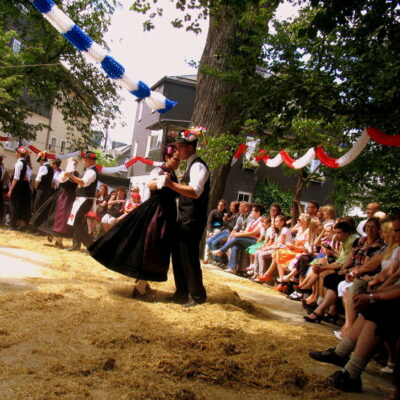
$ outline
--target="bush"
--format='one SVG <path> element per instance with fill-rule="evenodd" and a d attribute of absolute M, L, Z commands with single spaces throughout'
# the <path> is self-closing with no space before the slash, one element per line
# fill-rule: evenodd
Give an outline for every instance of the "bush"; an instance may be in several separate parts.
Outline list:
<path fill-rule="evenodd" d="M 290 209 L 293 204 L 293 194 L 291 190 L 283 191 L 276 182 L 274 182 L 267 178 L 266 178 L 257 184 L 256 188 L 254 201 L 263 205 L 268 209 L 270 208 L 271 204 L 276 202 L 280 204 L 285 215 L 290 216 Z"/>

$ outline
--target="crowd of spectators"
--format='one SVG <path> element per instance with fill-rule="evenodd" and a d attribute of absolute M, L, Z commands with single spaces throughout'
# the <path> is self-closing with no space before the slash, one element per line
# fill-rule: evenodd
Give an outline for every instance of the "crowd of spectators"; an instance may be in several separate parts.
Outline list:
<path fill-rule="evenodd" d="M 379 208 L 379 204 L 375 202 L 368 205 L 366 211 L 367 217 L 357 224 L 351 216 L 337 217 L 332 205 L 321 207 L 314 201 L 307 204 L 305 212 L 298 203 L 300 214 L 296 220 L 287 221 L 279 204 L 272 204 L 267 215 L 261 205 L 243 202 L 230 204 L 229 213 L 225 208 L 225 200 L 220 200 L 217 210 L 211 211 L 208 228 L 206 261 L 224 269 L 228 273 L 238 275 L 286 294 L 289 299 L 301 302 L 305 312 L 304 319 L 307 323 L 323 323 L 335 326 L 332 333 L 339 343 L 336 347 L 322 351 L 314 351 L 309 354 L 313 359 L 345 367 L 328 378 L 333 386 L 346 392 L 358 392 L 362 390 L 361 373 L 376 351 L 378 343 L 385 344 L 379 349 L 387 363 L 382 369 L 382 373 L 393 375 L 396 389 L 390 399 L 399 399 L 400 313 L 400 215 L 389 218 Z"/>

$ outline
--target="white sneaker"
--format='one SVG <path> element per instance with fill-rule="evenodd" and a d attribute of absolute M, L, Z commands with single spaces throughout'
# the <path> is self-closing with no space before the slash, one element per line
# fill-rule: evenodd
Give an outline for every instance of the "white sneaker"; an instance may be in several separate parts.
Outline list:
<path fill-rule="evenodd" d="M 334 336 L 339 340 L 343 340 L 345 338 L 342 336 L 342 332 L 340 331 L 333 331 Z"/>
<path fill-rule="evenodd" d="M 394 364 L 388 363 L 387 366 L 383 367 L 381 370 L 382 373 L 389 374 L 393 374 L 394 370 Z"/>

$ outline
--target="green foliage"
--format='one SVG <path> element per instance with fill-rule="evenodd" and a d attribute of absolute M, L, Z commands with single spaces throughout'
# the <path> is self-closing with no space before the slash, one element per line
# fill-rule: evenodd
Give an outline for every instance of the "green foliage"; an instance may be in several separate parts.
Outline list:
<path fill-rule="evenodd" d="M 106 154 L 102 149 L 97 149 L 93 150 L 97 157 L 97 164 L 104 167 L 111 167 L 118 166 L 118 162 L 117 158 L 110 154 Z"/>
<path fill-rule="evenodd" d="M 254 200 L 255 203 L 259 203 L 268 209 L 270 208 L 271 204 L 276 202 L 280 204 L 285 215 L 290 215 L 290 210 L 293 204 L 293 192 L 289 190 L 285 191 L 282 190 L 277 183 L 270 180 L 267 178 L 257 184 Z"/>
<path fill-rule="evenodd" d="M 210 169 L 213 170 L 219 166 L 224 165 L 230 162 L 238 146 L 243 142 L 244 138 L 236 135 L 230 134 L 222 134 L 218 136 L 207 137 L 207 144 L 200 146 L 198 150 L 199 155 L 206 161 Z"/>
<path fill-rule="evenodd" d="M 36 133 L 42 126 L 26 122 L 31 110 L 37 112 L 39 108 L 49 110 L 51 104 L 55 105 L 63 115 L 68 128 L 70 142 L 75 142 L 77 148 L 84 148 L 91 142 L 91 120 L 95 115 L 99 124 L 104 126 L 118 114 L 119 110 L 118 104 L 120 99 L 116 91 L 116 86 L 96 67 L 85 62 L 83 58 L 38 12 L 28 0 L 20 1 L 0 1 L 0 124 L 2 131 L 17 137 L 31 139 L 35 137 Z M 75 0 L 67 3 L 56 1 L 60 7 L 96 41 L 104 45 L 102 37 L 110 22 L 110 16 L 116 5 L 116 0 Z M 9 45 L 12 38 L 17 38 L 22 44 L 20 52 L 15 54 Z M 41 64 L 56 64 L 50 66 Z M 73 132 L 79 132 L 76 136 Z"/>

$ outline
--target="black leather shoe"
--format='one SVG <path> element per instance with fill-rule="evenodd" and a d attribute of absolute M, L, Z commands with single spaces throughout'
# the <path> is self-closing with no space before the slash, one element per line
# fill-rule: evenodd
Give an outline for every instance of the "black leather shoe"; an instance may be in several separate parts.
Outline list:
<path fill-rule="evenodd" d="M 190 300 L 190 301 L 182 305 L 183 308 L 192 308 L 197 306 L 201 304 L 201 303 L 198 302 L 194 300 Z"/>
<path fill-rule="evenodd" d="M 349 374 L 346 370 L 337 371 L 328 378 L 332 385 L 336 388 L 345 392 L 355 392 L 359 393 L 362 392 L 362 382 L 360 377 L 352 379 Z"/>
<path fill-rule="evenodd" d="M 335 352 L 335 348 L 330 348 L 324 351 L 319 351 L 311 352 L 310 351 L 309 356 L 315 360 L 326 363 L 332 364 L 337 366 L 344 367 L 347 362 L 349 359 L 349 357 L 342 357 L 338 356 Z"/>
<path fill-rule="evenodd" d="M 183 305 L 187 303 L 188 301 L 188 296 L 174 294 L 174 295 L 166 297 L 166 302 L 171 303 L 173 303 Z"/>
<path fill-rule="evenodd" d="M 79 251 L 81 246 L 79 245 L 74 245 L 71 247 L 66 249 L 66 251 L 72 252 L 73 251 Z"/>

